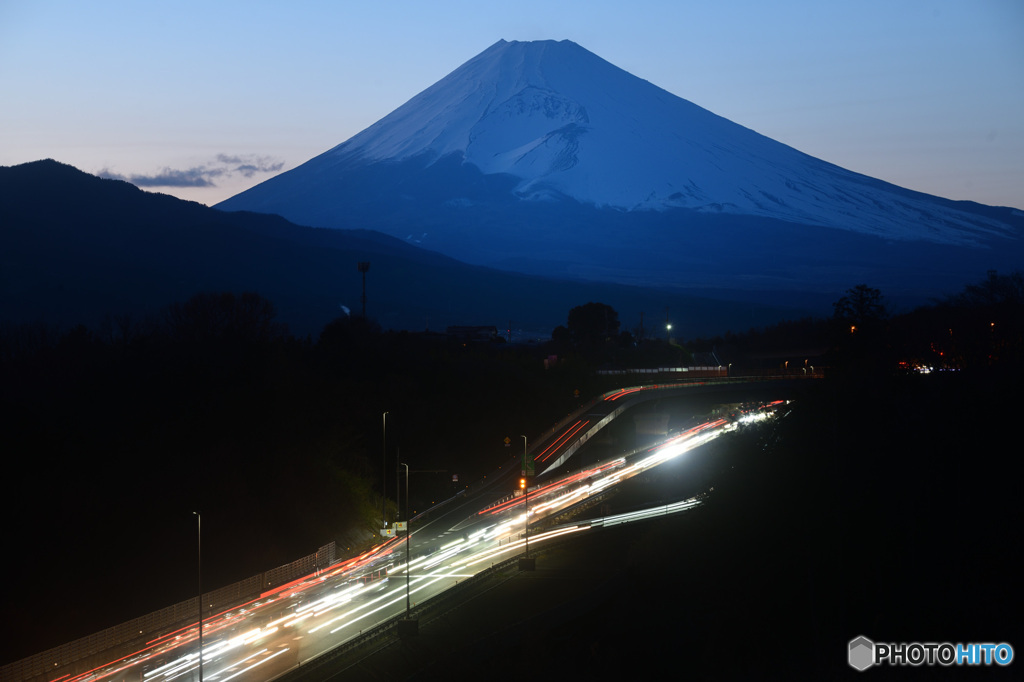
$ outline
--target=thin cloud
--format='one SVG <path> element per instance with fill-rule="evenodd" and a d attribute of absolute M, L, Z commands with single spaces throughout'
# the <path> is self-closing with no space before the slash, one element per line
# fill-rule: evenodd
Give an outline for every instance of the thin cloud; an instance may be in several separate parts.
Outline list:
<path fill-rule="evenodd" d="M 212 187 L 216 185 L 211 179 L 223 175 L 223 172 L 216 169 L 212 169 L 202 166 L 183 170 L 165 168 L 160 172 L 154 175 L 133 174 L 128 177 L 128 181 L 139 187 Z"/>
<path fill-rule="evenodd" d="M 214 179 L 238 175 L 248 178 L 260 173 L 273 173 L 281 170 L 285 164 L 270 157 L 255 155 L 233 155 L 219 154 L 213 162 L 186 169 L 174 169 L 167 167 L 153 175 L 139 174 L 122 175 L 105 168 L 98 173 L 100 177 L 126 181 L 141 188 L 161 187 L 192 188 L 215 187 Z"/>
<path fill-rule="evenodd" d="M 221 154 L 217 156 L 217 161 L 229 167 L 233 167 L 233 172 L 238 173 L 248 178 L 257 173 L 270 173 L 279 171 L 284 167 L 284 162 L 275 160 L 270 157 L 253 155 L 243 156 L 234 156 Z"/>

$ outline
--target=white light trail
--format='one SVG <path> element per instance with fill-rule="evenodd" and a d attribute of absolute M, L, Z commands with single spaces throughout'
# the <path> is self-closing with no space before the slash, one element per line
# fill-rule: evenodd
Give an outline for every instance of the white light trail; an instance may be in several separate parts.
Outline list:
<path fill-rule="evenodd" d="M 238 666 L 243 664 L 252 659 L 266 652 L 268 649 L 264 648 L 240 660 L 235 662 L 219 671 L 209 676 L 208 679 L 215 680 L 222 674 L 229 671 Z M 238 674 L 237 674 L 227 678 L 225 679 L 230 679 Z"/>
<path fill-rule="evenodd" d="M 594 526 L 600 526 L 607 527 L 631 522 L 659 516 L 663 516 L 688 510 L 700 505 L 701 501 L 695 498 L 694 498 L 671 504 L 633 512 L 597 519 L 590 523 Z"/>
<path fill-rule="evenodd" d="M 399 596 L 372 609 L 354 618 L 330 631 L 333 634 L 347 626 L 402 601 L 407 598 L 405 586 L 399 585 L 392 591 L 360 607 L 355 608 L 351 613 L 355 613 L 365 607 L 388 598 L 397 593 Z M 454 574 L 442 574 L 432 579 L 428 579 L 417 577 L 411 578 L 412 582 L 421 582 L 415 589 L 410 589 L 409 596 L 418 592 L 441 580 L 451 578 Z M 311 633 L 321 628 L 334 623 L 351 614 L 344 614 L 329 622 L 308 631 Z"/>
<path fill-rule="evenodd" d="M 307 612 L 312 612 L 313 615 L 318 615 L 342 606 L 352 600 L 358 592 L 362 590 L 363 586 L 360 582 L 353 585 L 334 594 L 327 595 L 321 599 L 306 605 L 297 608 L 294 615 L 299 616 L 307 615 Z"/>
<path fill-rule="evenodd" d="M 525 540 L 519 540 L 484 553 L 475 555 L 454 563 L 452 568 L 464 566 L 466 567 L 475 565 L 511 551 L 517 550 L 525 545 Z M 589 526 L 573 526 L 542 533 L 530 537 L 530 541 L 534 543 L 539 543 L 563 535 L 580 531 L 587 530 Z"/>
<path fill-rule="evenodd" d="M 227 682 L 237 676 L 249 671 L 258 666 L 263 664 L 284 653 L 290 649 L 284 648 L 279 651 L 261 660 L 231 676 L 224 679 L 223 682 Z"/>

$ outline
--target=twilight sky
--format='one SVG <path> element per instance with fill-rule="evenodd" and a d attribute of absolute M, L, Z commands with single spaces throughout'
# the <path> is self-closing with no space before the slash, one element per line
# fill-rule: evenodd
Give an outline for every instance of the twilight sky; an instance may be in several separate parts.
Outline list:
<path fill-rule="evenodd" d="M 502 3 L 456 0 L 365 2 L 227 0 L 165 3 L 104 0 L 0 0 L 0 166 L 51 157 L 92 173 L 125 178 L 145 188 L 212 205 L 324 151 L 361 131 L 498 40 L 569 39 L 629 72 L 728 119 L 829 162 L 909 188 L 949 198 L 1024 208 L 1024 3 L 1019 0 L 889 0 L 684 3 L 672 0 L 518 0 Z"/>

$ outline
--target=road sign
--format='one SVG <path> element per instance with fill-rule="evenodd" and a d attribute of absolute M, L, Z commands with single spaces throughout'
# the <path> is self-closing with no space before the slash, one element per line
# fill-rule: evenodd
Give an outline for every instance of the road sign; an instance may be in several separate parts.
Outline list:
<path fill-rule="evenodd" d="M 507 437 L 504 439 L 505 447 L 510 447 L 511 441 L 510 437 Z"/>
<path fill-rule="evenodd" d="M 395 537 L 396 535 L 395 528 L 385 528 L 380 531 L 382 537 Z"/>
<path fill-rule="evenodd" d="M 393 525 L 395 530 L 403 530 L 401 531 L 407 530 L 407 521 L 396 521 Z"/>

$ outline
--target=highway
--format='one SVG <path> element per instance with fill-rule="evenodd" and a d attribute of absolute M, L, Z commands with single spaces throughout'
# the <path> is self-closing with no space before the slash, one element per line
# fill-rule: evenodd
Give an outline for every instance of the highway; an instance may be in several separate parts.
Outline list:
<path fill-rule="evenodd" d="M 415 523 L 411 537 L 392 538 L 360 556 L 341 561 L 330 568 L 279 587 L 246 604 L 207 617 L 203 625 L 202 680 L 213 682 L 269 680 L 314 658 L 369 629 L 403 614 L 408 607 L 429 599 L 498 562 L 524 553 L 528 503 L 530 530 L 528 538 L 530 553 L 550 542 L 605 526 L 633 522 L 647 515 L 684 512 L 701 504 L 697 497 L 653 509 L 577 523 L 553 524 L 549 520 L 576 505 L 584 504 L 622 482 L 682 455 L 749 421 L 773 418 L 785 402 L 763 403 L 735 419 L 709 418 L 657 443 L 571 473 L 555 474 L 550 467 L 531 485 L 526 496 L 514 491 L 509 471 L 471 498 L 454 500 L 422 522 Z M 139 651 L 76 676 L 53 677 L 58 682 L 187 682 L 200 680 L 198 628 L 193 624 L 146 643 Z M 538 465 L 559 458 L 588 432 L 585 418 L 560 428 L 532 454 Z"/>

